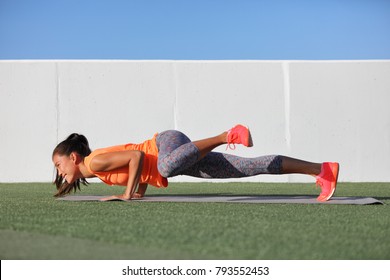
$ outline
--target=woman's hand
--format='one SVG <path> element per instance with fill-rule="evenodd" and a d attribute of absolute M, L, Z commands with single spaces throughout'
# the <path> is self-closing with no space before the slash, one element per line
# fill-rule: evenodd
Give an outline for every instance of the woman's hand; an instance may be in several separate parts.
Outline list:
<path fill-rule="evenodd" d="M 101 198 L 100 201 L 111 201 L 120 200 L 124 201 L 133 200 L 138 200 L 143 198 L 143 195 L 139 193 L 134 193 L 131 198 L 129 198 L 123 194 L 121 195 L 115 195 L 107 197 Z"/>
<path fill-rule="evenodd" d="M 136 196 L 138 199 L 144 197 L 145 194 L 147 189 L 148 185 L 147 183 L 140 183 L 138 186 L 138 188 L 136 192 L 137 195 Z"/>
<path fill-rule="evenodd" d="M 102 198 L 98 201 L 112 201 L 119 200 L 126 201 L 131 199 L 127 197 L 123 194 L 121 195 L 115 195 L 107 197 Z"/>
<path fill-rule="evenodd" d="M 131 199 L 135 199 L 138 200 L 143 198 L 143 195 L 137 192 L 132 195 Z"/>

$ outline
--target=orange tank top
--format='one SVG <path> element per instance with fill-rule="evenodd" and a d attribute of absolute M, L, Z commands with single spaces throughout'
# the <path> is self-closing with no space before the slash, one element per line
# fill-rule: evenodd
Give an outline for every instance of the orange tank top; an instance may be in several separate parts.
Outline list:
<path fill-rule="evenodd" d="M 129 150 L 137 150 L 145 152 L 142 171 L 140 179 L 140 183 L 146 183 L 158 187 L 168 187 L 168 180 L 160 175 L 157 167 L 158 151 L 156 143 L 156 138 L 157 134 L 155 134 L 153 138 L 142 143 L 138 144 L 128 144 L 120 145 L 94 150 L 89 156 L 85 157 L 84 162 L 89 171 L 95 175 L 105 183 L 111 185 L 117 185 L 126 186 L 128 179 L 128 167 L 123 167 L 113 170 L 105 172 L 96 172 L 90 169 L 90 163 L 95 156 L 106 153 Z"/>

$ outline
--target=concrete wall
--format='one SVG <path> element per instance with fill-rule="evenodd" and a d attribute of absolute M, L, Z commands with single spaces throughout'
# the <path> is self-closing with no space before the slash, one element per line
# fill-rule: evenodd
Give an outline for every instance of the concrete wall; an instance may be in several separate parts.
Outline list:
<path fill-rule="evenodd" d="M 340 181 L 390 181 L 390 109 L 390 61 L 0 61 L 0 182 L 49 181 L 53 179 L 54 170 L 51 160 L 51 153 L 56 144 L 74 131 L 88 136 L 92 149 L 127 142 L 140 142 L 150 137 L 156 132 L 174 128 L 183 131 L 194 140 L 214 135 L 238 123 L 244 123 L 251 128 L 255 145 L 252 149 L 240 147 L 228 152 L 244 156 L 255 156 L 267 154 L 281 154 L 313 161 L 339 161 L 341 166 Z M 259 176 L 243 181 L 314 181 L 301 175 L 283 176 Z M 188 181 L 192 178 L 179 177 L 172 181 Z M 223 146 L 218 151 L 226 151 Z"/>

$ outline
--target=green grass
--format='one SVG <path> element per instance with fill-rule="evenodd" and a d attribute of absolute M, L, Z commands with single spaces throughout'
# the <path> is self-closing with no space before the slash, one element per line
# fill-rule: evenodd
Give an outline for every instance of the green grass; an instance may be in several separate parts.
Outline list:
<path fill-rule="evenodd" d="M 0 259 L 7 259 L 284 259 L 390 259 L 390 183 L 339 183 L 336 196 L 368 196 L 377 198 L 386 204 L 368 206 L 346 205 L 254 204 L 228 203 L 113 203 L 58 201 L 53 198 L 54 189 L 52 185 L 43 183 L 25 184 L 0 184 Z M 156 189 L 150 186 L 147 194 L 230 194 L 245 195 L 285 194 L 310 195 L 319 193 L 312 184 L 236 183 L 171 183 L 167 189 Z M 123 188 L 93 184 L 84 188 L 81 194 L 109 195 L 122 192 Z"/>

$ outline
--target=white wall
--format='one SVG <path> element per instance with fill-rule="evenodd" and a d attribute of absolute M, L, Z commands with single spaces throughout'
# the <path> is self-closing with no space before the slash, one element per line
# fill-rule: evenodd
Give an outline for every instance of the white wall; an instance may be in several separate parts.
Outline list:
<path fill-rule="evenodd" d="M 0 61 L 0 182 L 52 181 L 54 171 L 51 161 L 51 153 L 56 144 L 73 132 L 82 133 L 88 137 L 92 148 L 96 148 L 128 142 L 140 142 L 150 137 L 156 132 L 174 128 L 183 131 L 194 140 L 214 135 L 238 123 L 247 124 L 251 129 L 255 145 L 252 149 L 241 147 L 229 152 L 244 156 L 255 156 L 267 154 L 282 154 L 312 161 L 339 161 L 341 165 L 340 181 L 390 181 L 390 109 L 390 61 Z M 273 176 L 256 176 L 243 181 L 314 181 L 302 175 Z M 188 181 L 192 178 L 179 177 L 173 181 Z M 225 153 L 225 148 L 221 147 L 217 150 Z"/>

